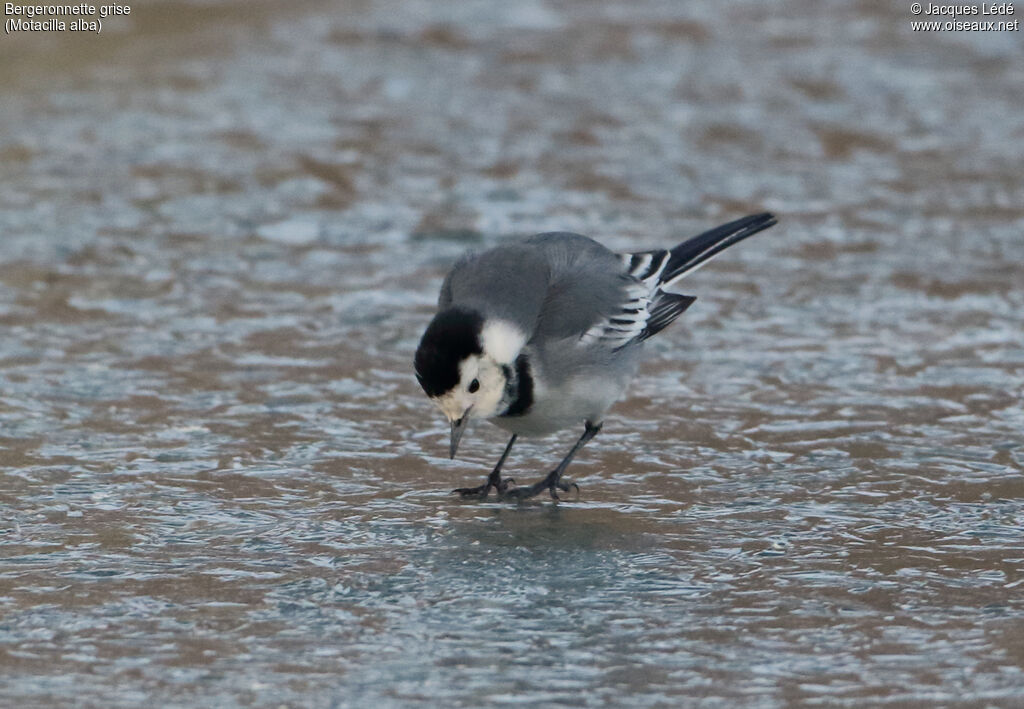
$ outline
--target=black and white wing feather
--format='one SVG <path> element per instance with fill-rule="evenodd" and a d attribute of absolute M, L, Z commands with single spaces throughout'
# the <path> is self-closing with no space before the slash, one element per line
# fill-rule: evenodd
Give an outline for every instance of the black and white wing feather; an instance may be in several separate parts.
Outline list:
<path fill-rule="evenodd" d="M 619 255 L 626 272 L 622 275 L 625 297 L 619 308 L 608 317 L 595 324 L 581 336 L 582 344 L 600 343 L 613 349 L 618 349 L 634 342 L 642 341 L 655 334 L 666 326 L 694 302 L 695 297 L 668 293 L 661 290 L 661 278 L 671 259 L 671 252 L 667 250 L 654 250 Z"/>
<path fill-rule="evenodd" d="M 624 267 L 623 280 L 625 297 L 619 308 L 584 332 L 580 339 L 583 344 L 601 343 L 614 349 L 645 340 L 665 328 L 680 315 L 695 301 L 697 297 L 672 293 L 665 290 L 688 273 L 695 270 L 726 248 L 776 223 L 775 215 L 763 213 L 750 216 L 725 224 L 686 241 L 669 250 L 656 250 L 618 255 Z"/>

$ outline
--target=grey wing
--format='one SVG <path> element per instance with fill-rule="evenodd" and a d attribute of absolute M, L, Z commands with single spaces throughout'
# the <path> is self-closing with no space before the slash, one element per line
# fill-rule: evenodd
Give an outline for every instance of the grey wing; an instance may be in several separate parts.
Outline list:
<path fill-rule="evenodd" d="M 439 308 L 462 305 L 476 309 L 488 317 L 501 317 L 519 324 L 532 340 L 577 340 L 584 344 L 599 343 L 611 349 L 618 349 L 634 341 L 643 340 L 669 323 L 693 299 L 659 292 L 657 283 L 668 261 L 669 252 L 664 250 L 618 255 L 593 240 L 573 233 L 555 232 L 535 235 L 517 243 L 466 256 L 455 265 L 444 281 L 439 298 Z"/>
<path fill-rule="evenodd" d="M 618 256 L 593 240 L 577 234 L 565 233 L 547 233 L 531 237 L 524 242 L 542 253 L 550 269 L 550 282 L 541 307 L 534 337 L 557 339 L 580 338 L 593 327 L 614 317 L 628 298 L 628 289 L 632 280 Z"/>
<path fill-rule="evenodd" d="M 660 288 L 662 275 L 670 260 L 671 253 L 664 249 L 618 255 L 627 277 L 624 296 L 615 312 L 597 322 L 584 333 L 580 340 L 586 343 L 599 342 L 606 346 L 616 350 L 634 342 L 640 342 L 655 334 L 668 325 L 695 301 L 695 297 L 665 292 Z"/>

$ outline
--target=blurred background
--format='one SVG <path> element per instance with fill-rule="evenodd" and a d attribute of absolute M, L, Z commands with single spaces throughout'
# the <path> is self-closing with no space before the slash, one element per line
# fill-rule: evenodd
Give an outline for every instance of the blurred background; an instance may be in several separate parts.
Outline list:
<path fill-rule="evenodd" d="M 394 0 L 153 2 L 106 21 L 101 35 L 23 32 L 0 37 L 0 695 L 7 706 L 392 706 L 473 706 L 510 703 L 634 706 L 1020 706 L 1024 699 L 1024 408 L 1024 124 L 1021 32 L 911 32 L 909 3 L 790 0 L 774 2 L 524 0 L 520 2 Z M 763 209 L 778 213 L 779 225 L 734 249 L 685 283 L 698 302 L 652 345 L 633 389 L 570 470 L 582 493 L 562 504 L 459 503 L 449 489 L 479 482 L 502 451 L 503 433 L 481 422 L 464 438 L 459 460 L 448 461 L 445 423 L 416 386 L 410 362 L 445 271 L 460 253 L 538 231 L 575 230 L 620 250 L 667 246 L 721 222 Z M 516 446 L 507 472 L 525 483 L 547 472 L 577 437 L 569 433 Z"/>

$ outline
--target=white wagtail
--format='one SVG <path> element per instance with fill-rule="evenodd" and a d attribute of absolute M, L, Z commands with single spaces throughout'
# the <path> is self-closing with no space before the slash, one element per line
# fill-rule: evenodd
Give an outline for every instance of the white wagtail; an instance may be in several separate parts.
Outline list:
<path fill-rule="evenodd" d="M 547 489 L 553 498 L 577 485 L 562 480 L 563 473 L 578 451 L 600 431 L 606 411 L 622 396 L 635 371 L 642 342 L 666 327 L 692 304 L 696 297 L 667 292 L 666 288 L 725 249 L 777 223 L 772 213 L 761 213 L 730 222 L 685 241 L 674 248 L 616 254 L 586 236 L 562 232 L 544 233 L 462 258 L 447 275 L 439 294 L 438 311 L 424 333 L 415 356 L 415 372 L 421 387 L 451 422 L 450 455 L 453 459 L 470 418 L 485 418 L 513 434 L 484 485 L 454 490 L 463 496 L 485 498 L 493 487 L 499 495 L 525 499 Z M 518 435 L 545 435 L 582 422 L 585 431 L 558 466 L 547 477 L 528 487 L 510 487 L 510 479 L 501 480 L 500 472 Z"/>

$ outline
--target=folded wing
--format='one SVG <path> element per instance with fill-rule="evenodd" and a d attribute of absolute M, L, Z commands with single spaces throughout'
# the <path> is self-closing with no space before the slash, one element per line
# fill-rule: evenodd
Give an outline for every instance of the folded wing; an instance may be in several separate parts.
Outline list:
<path fill-rule="evenodd" d="M 614 349 L 645 340 L 665 328 L 688 308 L 697 297 L 669 292 L 665 289 L 727 248 L 775 224 L 777 219 L 769 212 L 742 218 L 715 228 L 690 239 L 669 250 L 654 250 L 618 255 L 626 272 L 622 274 L 624 298 L 611 313 L 588 328 L 579 339 L 585 344 L 599 342 Z"/>

